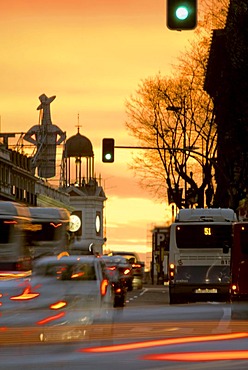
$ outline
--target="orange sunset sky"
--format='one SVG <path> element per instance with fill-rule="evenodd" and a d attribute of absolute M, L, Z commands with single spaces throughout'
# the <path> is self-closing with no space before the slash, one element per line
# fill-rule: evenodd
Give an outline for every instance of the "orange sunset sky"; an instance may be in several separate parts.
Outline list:
<path fill-rule="evenodd" d="M 103 137 L 114 137 L 116 145 L 137 145 L 127 132 L 125 126 L 125 101 L 135 92 L 142 80 L 158 74 L 167 75 L 171 73 L 172 64 L 177 63 L 177 58 L 187 45 L 195 31 L 176 32 L 166 29 L 166 0 L 12 0 L 0 2 L 0 102 L 1 132 L 25 132 L 34 125 L 38 123 L 39 113 L 36 109 L 40 103 L 38 98 L 43 92 L 48 96 L 57 95 L 51 106 L 52 122 L 67 133 L 67 138 L 76 134 L 79 114 L 80 133 L 90 139 L 94 147 L 96 177 L 100 176 L 108 199 L 105 207 L 107 247 L 111 249 L 127 249 L 142 253 L 150 250 L 151 246 L 147 245 L 147 231 L 155 225 L 163 225 L 170 220 L 171 212 L 166 203 L 155 202 L 151 195 L 139 187 L 138 180 L 128 166 L 131 162 L 132 155 L 131 150 L 116 149 L 114 164 L 105 164 L 101 162 L 101 143 Z"/>

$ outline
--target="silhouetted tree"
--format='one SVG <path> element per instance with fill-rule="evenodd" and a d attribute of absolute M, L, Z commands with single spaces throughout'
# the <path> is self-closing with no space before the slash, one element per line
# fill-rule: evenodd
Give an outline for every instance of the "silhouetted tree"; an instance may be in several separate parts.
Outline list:
<path fill-rule="evenodd" d="M 212 100 L 203 89 L 203 85 L 208 57 L 209 42 L 211 33 L 211 26 L 223 27 L 225 19 L 228 2 L 224 0 L 217 1 L 217 7 L 209 0 L 205 0 L 194 39 L 191 43 L 188 51 L 184 52 L 180 57 L 174 71 L 173 77 L 164 77 L 159 74 L 154 77 L 148 78 L 141 82 L 136 92 L 126 102 L 127 119 L 126 126 L 131 135 L 137 139 L 139 146 L 155 148 L 157 149 L 135 152 L 131 167 L 140 180 L 140 184 L 151 192 L 156 198 L 165 199 L 165 193 L 169 202 L 175 202 L 178 207 L 187 207 L 197 203 L 201 208 L 206 204 L 209 208 L 212 204 L 213 198 L 216 186 L 214 179 L 216 165 L 217 145 L 215 118 Z"/>

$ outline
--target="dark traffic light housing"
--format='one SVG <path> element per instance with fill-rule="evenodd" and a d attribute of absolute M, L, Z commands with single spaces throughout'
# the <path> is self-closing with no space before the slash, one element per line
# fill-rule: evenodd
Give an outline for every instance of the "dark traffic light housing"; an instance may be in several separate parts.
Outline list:
<path fill-rule="evenodd" d="M 102 141 L 102 162 L 106 162 L 110 163 L 114 162 L 114 145 L 115 143 L 113 138 L 104 138 Z"/>
<path fill-rule="evenodd" d="M 185 30 L 191 30 L 195 28 L 197 24 L 197 0 L 167 0 L 167 27 L 172 30 L 176 30 L 180 31 Z"/>

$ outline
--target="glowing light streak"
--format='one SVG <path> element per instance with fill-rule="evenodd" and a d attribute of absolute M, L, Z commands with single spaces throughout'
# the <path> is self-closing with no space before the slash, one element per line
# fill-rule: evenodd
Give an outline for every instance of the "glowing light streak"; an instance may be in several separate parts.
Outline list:
<path fill-rule="evenodd" d="M 79 272 L 81 273 L 76 273 L 71 275 L 71 279 L 75 279 L 83 276 L 86 274 L 83 272 Z"/>
<path fill-rule="evenodd" d="M 61 301 L 57 302 L 53 304 L 50 305 L 50 309 L 57 310 L 62 308 L 66 306 L 68 304 L 64 301 Z"/>
<path fill-rule="evenodd" d="M 58 314 L 53 316 L 48 316 L 50 317 L 44 318 L 44 319 L 37 322 L 37 325 L 42 325 L 61 318 L 64 316 L 65 316 L 65 312 L 62 312 Z"/>
<path fill-rule="evenodd" d="M 102 296 L 106 295 L 107 291 L 108 284 L 109 284 L 107 279 L 103 279 L 101 283 L 100 291 Z"/>
<path fill-rule="evenodd" d="M 235 360 L 248 360 L 248 350 L 243 350 L 231 351 L 224 351 L 202 352 L 197 352 L 175 353 L 162 354 L 148 355 L 144 356 L 141 358 L 147 360 L 164 361 L 181 361 L 186 362 L 184 361 L 193 362 L 212 361 Z"/>
<path fill-rule="evenodd" d="M 243 333 L 222 334 L 216 335 L 200 336 L 194 337 L 174 338 L 168 339 L 156 340 L 141 342 L 130 343 L 110 346 L 94 347 L 88 348 L 79 351 L 88 352 L 93 352 L 97 353 L 104 352 L 113 352 L 130 350 L 134 350 L 152 347 L 161 346 L 190 343 L 198 342 L 211 341 L 217 341 L 228 340 L 239 339 L 248 337 L 248 333 Z"/>
<path fill-rule="evenodd" d="M 54 228 L 58 228 L 58 227 L 62 226 L 62 223 L 54 224 L 56 223 L 50 222 L 50 225 L 54 227 Z"/>
<path fill-rule="evenodd" d="M 61 252 L 60 254 L 58 254 L 57 258 L 59 261 L 62 257 L 66 257 L 69 256 L 69 253 L 65 251 Z"/>
<path fill-rule="evenodd" d="M 23 293 L 17 296 L 14 296 L 10 298 L 10 300 L 21 301 L 25 300 L 29 300 L 37 297 L 41 294 L 37 293 L 32 293 L 30 289 L 30 287 L 28 287 L 24 289 Z"/>

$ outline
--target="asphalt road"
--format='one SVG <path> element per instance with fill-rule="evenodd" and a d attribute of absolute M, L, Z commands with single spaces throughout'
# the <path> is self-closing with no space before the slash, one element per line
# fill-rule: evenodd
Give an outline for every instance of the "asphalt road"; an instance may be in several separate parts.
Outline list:
<path fill-rule="evenodd" d="M 193 304 L 169 305 L 168 286 L 144 285 L 143 289 L 128 292 L 125 308 L 114 309 L 113 321 L 107 325 L 97 324 L 90 327 L 88 332 L 77 328 L 69 327 L 67 333 L 61 328 L 53 328 L 46 340 L 40 341 L 37 330 L 30 328 L 21 328 L 13 330 L 13 334 L 9 332 L 1 332 L 0 359 L 0 369 L 17 370 L 21 369 L 32 370 L 56 370 L 87 370 L 92 369 L 107 370 L 113 366 L 121 370 L 127 369 L 132 370 L 209 370 L 213 369 L 224 370 L 230 369 L 241 370 L 248 369 L 248 322 L 230 321 L 230 304 L 211 302 Z"/>
<path fill-rule="evenodd" d="M 146 306 L 151 305 L 168 305 L 169 303 L 169 297 L 168 286 L 158 285 L 149 285 L 144 284 L 142 289 L 135 289 L 127 294 L 126 307 Z"/>

